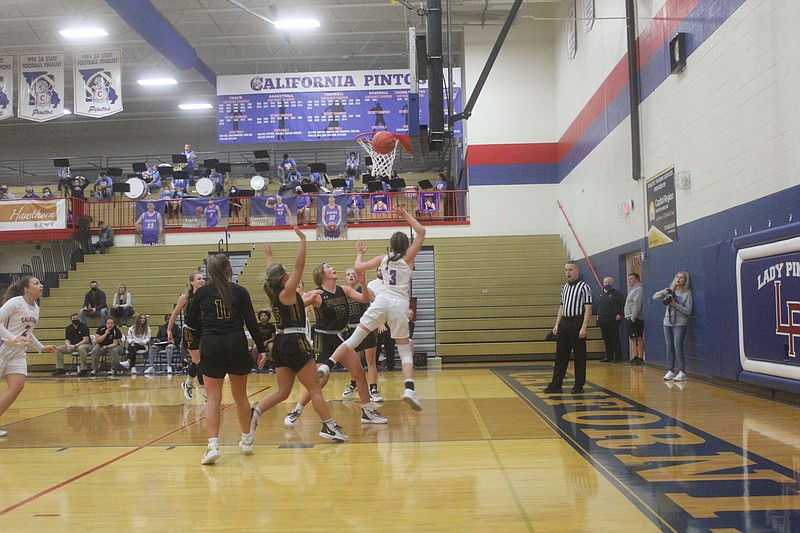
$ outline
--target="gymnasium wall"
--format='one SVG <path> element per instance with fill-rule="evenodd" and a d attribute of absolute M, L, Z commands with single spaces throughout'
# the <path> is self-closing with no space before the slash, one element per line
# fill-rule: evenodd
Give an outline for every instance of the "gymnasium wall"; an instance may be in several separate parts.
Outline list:
<path fill-rule="evenodd" d="M 799 3 L 762 0 L 638 0 L 638 45 L 640 70 L 643 177 L 647 179 L 670 167 L 691 174 L 691 186 L 676 190 L 678 242 L 646 250 L 645 180 L 632 180 L 628 80 L 623 2 L 595 2 L 597 19 L 592 30 L 584 34 L 579 22 L 577 56 L 568 61 L 564 23 L 534 22 L 532 28 L 549 23 L 554 30 L 550 62 L 544 57 L 529 58 L 536 41 L 514 40 L 515 27 L 503 51 L 515 50 L 510 69 L 525 73 L 529 63 L 538 65 L 529 79 L 552 78 L 554 112 L 539 113 L 534 107 L 516 108 L 518 121 L 537 123 L 522 133 L 509 124 L 507 113 L 497 113 L 517 97 L 507 86 L 495 83 L 480 105 L 481 127 L 476 133 L 475 120 L 468 131 L 466 163 L 472 189 L 472 206 L 497 185 L 512 187 L 516 203 L 530 206 L 525 215 L 534 227 L 533 213 L 551 215 L 572 258 L 583 258 L 578 242 L 551 200 L 559 199 L 600 277 L 611 274 L 621 286 L 626 272 L 625 256 L 642 252 L 648 361 L 665 365 L 662 327 L 663 305 L 648 298 L 669 284 L 678 269 L 691 273 L 696 307 L 687 338 L 688 372 L 736 381 L 741 370 L 738 353 L 734 237 L 776 228 L 798 220 L 800 188 L 795 161 L 799 153 L 800 64 L 796 61 L 800 36 L 792 24 L 800 14 Z M 468 95 L 477 75 L 473 63 L 482 65 L 489 29 L 471 29 L 466 33 Z M 687 70 L 673 76 L 669 71 L 668 42 L 678 31 L 687 33 Z M 534 84 L 530 94 L 541 98 L 547 93 Z M 594 279 L 585 260 L 581 261 L 586 278 Z M 542 195 L 542 188 L 555 186 L 558 193 Z M 785 383 L 767 385 L 787 390 Z M 532 227 L 531 234 L 548 228 Z M 510 140 L 506 132 L 518 132 Z M 623 204 L 633 208 L 624 213 Z"/>
<path fill-rule="evenodd" d="M 798 178 L 795 160 L 800 149 L 797 139 L 800 65 L 797 61 L 798 34 L 792 23 L 800 14 L 798 3 L 751 0 L 722 0 L 665 1 L 656 6 L 640 0 L 640 12 L 658 20 L 639 20 L 643 165 L 643 176 L 650 177 L 669 167 L 691 173 L 691 187 L 676 191 L 678 242 L 647 250 L 642 263 L 645 298 L 667 285 L 678 269 L 690 272 L 696 305 L 686 344 L 688 372 L 735 381 L 740 371 L 737 339 L 735 266 L 731 243 L 735 237 L 785 225 L 798 219 Z M 604 136 L 587 135 L 579 141 L 589 148 L 580 161 L 558 161 L 563 174 L 559 195 L 569 210 L 572 223 L 598 271 L 622 278 L 625 254 L 644 249 L 643 181 L 637 184 L 630 179 L 629 163 L 612 165 L 617 159 L 629 159 L 629 122 L 627 116 Z M 646 301 L 647 360 L 659 364 L 666 364 L 661 326 L 664 309 L 658 302 Z M 666 43 L 676 31 L 686 32 L 689 55 L 686 70 L 677 76 L 669 73 Z M 575 241 L 565 225 L 560 229 L 572 257 L 581 257 Z M 628 218 L 619 218 L 619 204 L 630 197 L 636 206 Z M 588 48 L 595 49 L 592 33 L 579 35 L 579 55 Z M 611 104 L 602 111 L 611 117 L 620 114 Z M 560 58 L 559 70 L 577 67 Z M 615 75 L 610 71 L 603 84 Z M 785 384 L 767 386 L 786 389 Z"/>

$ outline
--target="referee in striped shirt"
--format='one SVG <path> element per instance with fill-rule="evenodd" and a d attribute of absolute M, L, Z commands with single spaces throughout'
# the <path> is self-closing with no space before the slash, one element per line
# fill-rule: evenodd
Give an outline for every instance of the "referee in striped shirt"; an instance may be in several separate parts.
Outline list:
<path fill-rule="evenodd" d="M 568 282 L 561 288 L 561 303 L 553 332 L 557 337 L 557 348 L 552 381 L 544 390 L 545 393 L 561 393 L 563 380 L 569 363 L 570 353 L 574 352 L 574 365 L 575 381 L 571 393 L 576 394 L 583 393 L 586 376 L 586 344 L 587 330 L 592 311 L 592 294 L 589 285 L 580 279 L 580 270 L 578 264 L 574 261 L 568 261 L 565 265 L 565 274 Z"/>

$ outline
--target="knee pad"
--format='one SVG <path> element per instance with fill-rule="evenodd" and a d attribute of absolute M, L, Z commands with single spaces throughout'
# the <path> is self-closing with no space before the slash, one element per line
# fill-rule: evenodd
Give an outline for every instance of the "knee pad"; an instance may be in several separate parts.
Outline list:
<path fill-rule="evenodd" d="M 369 332 L 366 332 L 362 327 L 357 327 L 352 335 L 344 342 L 351 350 L 355 350 L 361 343 L 369 334 Z"/>
<path fill-rule="evenodd" d="M 410 344 L 397 344 L 396 347 L 401 360 L 401 364 L 413 364 L 413 356 Z"/>
<path fill-rule="evenodd" d="M 194 378 L 198 375 L 197 369 L 197 365 L 193 362 L 189 364 L 188 369 L 188 375 L 193 378 Z"/>

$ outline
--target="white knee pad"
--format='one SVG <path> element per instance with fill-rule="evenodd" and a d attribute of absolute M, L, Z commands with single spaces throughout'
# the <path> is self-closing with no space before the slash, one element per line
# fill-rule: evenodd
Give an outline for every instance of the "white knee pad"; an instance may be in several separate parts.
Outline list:
<path fill-rule="evenodd" d="M 369 334 L 369 332 L 366 332 L 362 327 L 357 327 L 352 335 L 344 342 L 351 350 L 355 350 L 361 343 Z"/>
<path fill-rule="evenodd" d="M 413 355 L 411 349 L 411 344 L 397 344 L 396 346 L 401 360 L 401 364 L 405 364 L 407 363 L 413 365 Z"/>

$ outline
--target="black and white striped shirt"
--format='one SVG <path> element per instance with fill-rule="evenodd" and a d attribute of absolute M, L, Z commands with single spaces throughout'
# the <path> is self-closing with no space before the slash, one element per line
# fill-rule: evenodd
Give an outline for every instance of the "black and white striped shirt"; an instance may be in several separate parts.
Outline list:
<path fill-rule="evenodd" d="M 585 305 L 592 305 L 592 293 L 588 284 L 581 280 L 579 280 L 572 284 L 566 283 L 561 290 L 561 303 L 563 307 L 563 312 L 562 316 L 567 318 L 578 317 L 583 317 L 585 312 Z"/>

